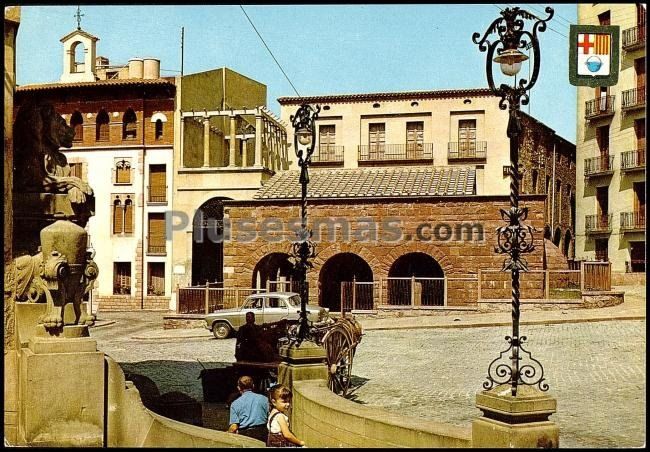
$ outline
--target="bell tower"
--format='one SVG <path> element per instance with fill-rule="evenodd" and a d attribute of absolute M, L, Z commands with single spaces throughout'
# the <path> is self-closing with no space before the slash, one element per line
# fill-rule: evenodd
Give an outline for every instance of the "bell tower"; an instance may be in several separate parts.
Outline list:
<path fill-rule="evenodd" d="M 82 15 L 78 9 L 76 16 L 78 25 L 76 30 L 61 38 L 64 47 L 63 64 L 63 72 L 60 81 L 65 83 L 68 82 L 93 82 L 97 79 L 96 74 L 96 42 L 100 39 L 81 29 L 80 23 L 80 19 Z"/>

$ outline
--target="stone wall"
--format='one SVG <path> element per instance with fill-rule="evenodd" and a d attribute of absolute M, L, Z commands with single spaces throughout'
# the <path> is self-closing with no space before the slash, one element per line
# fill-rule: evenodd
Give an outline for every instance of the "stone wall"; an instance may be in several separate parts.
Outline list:
<path fill-rule="evenodd" d="M 338 231 L 336 237 L 324 235 L 316 246 L 317 256 L 313 261 L 315 267 L 308 272 L 309 287 L 318 287 L 320 271 L 329 258 L 344 252 L 353 253 L 362 258 L 371 268 L 374 280 L 387 277 L 391 266 L 399 257 L 412 252 L 426 253 L 436 261 L 448 277 L 459 277 L 477 275 L 479 269 L 501 269 L 505 257 L 495 253 L 496 228 L 504 225 L 498 209 L 509 209 L 508 197 L 477 197 L 337 200 L 315 200 L 309 202 L 308 223 L 327 218 L 340 218 L 348 220 L 350 227 L 350 239 L 342 239 Z M 224 268 L 232 269 L 233 273 L 224 272 L 225 287 L 251 287 L 255 265 L 269 253 L 289 253 L 295 234 L 287 224 L 290 220 L 299 218 L 299 201 L 264 200 L 260 201 L 226 201 L 225 206 L 232 225 L 232 240 L 224 242 Z M 434 225 L 445 223 L 455 229 L 458 224 L 477 223 L 483 226 L 483 240 L 442 240 L 443 235 L 436 239 L 429 229 L 430 240 L 418 240 L 415 230 L 423 223 Z M 542 269 L 543 263 L 542 231 L 544 218 L 543 209 L 545 195 L 523 195 L 520 206 L 530 208 L 527 223 L 537 229 L 534 252 L 526 256 L 530 269 Z M 392 243 L 377 241 L 359 241 L 354 233 L 368 228 L 361 218 L 372 218 L 380 226 L 384 220 L 395 218 L 401 221 L 402 238 Z M 459 281 L 448 285 L 448 306 L 474 306 L 478 297 L 477 285 Z M 243 220 L 253 223 L 247 227 L 258 232 L 256 241 L 242 242 L 236 225 Z M 283 230 L 262 235 L 262 222 L 269 218 L 279 218 L 283 223 Z M 310 290 L 310 303 L 318 304 L 318 290 Z"/>
<path fill-rule="evenodd" d="M 114 295 L 116 296 L 101 297 L 97 297 L 96 301 L 97 305 L 97 310 L 100 312 L 110 312 L 127 311 L 146 310 L 169 311 L 169 307 L 170 297 L 158 296 L 145 296 L 143 300 L 126 295 Z"/>

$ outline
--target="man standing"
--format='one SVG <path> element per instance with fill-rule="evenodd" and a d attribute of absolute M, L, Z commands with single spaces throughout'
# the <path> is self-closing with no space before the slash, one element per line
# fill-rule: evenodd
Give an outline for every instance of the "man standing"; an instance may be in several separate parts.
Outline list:
<path fill-rule="evenodd" d="M 230 407 L 230 426 L 227 432 L 237 433 L 257 439 L 266 442 L 268 431 L 266 426 L 268 415 L 268 401 L 266 397 L 253 392 L 254 384 L 253 379 L 249 376 L 243 376 L 238 379 L 237 387 L 242 396 L 233 401 Z"/>
<path fill-rule="evenodd" d="M 255 323 L 255 313 L 250 311 L 246 313 L 246 323 L 239 328 L 237 335 L 237 339 L 235 349 L 235 357 L 237 361 L 260 361 L 259 338 L 261 327 Z"/>

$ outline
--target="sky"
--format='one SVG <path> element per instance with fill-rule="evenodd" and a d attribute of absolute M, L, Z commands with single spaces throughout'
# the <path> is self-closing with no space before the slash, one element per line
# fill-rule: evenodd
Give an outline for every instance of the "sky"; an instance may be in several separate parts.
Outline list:
<path fill-rule="evenodd" d="M 244 5 L 244 9 L 273 54 L 269 53 L 239 5 L 215 5 L 81 6 L 81 28 L 99 38 L 96 55 L 108 57 L 111 64 L 126 64 L 130 58 L 154 57 L 161 59 L 162 76 L 179 75 L 181 67 L 181 27 L 184 27 L 184 75 L 226 66 L 267 86 L 267 105 L 279 116 L 277 97 L 318 95 L 473 88 L 488 87 L 485 72 L 485 56 L 471 40 L 473 32 L 483 33 L 507 4 L 444 4 L 370 5 Z M 568 81 L 569 24 L 576 22 L 577 4 L 553 4 L 555 15 L 546 31 L 539 34 L 541 53 L 541 68 L 537 83 L 531 92 L 531 104 L 521 108 L 546 124 L 567 140 L 575 143 L 576 125 L 576 89 Z M 63 47 L 59 39 L 77 28 L 76 5 L 54 6 L 23 6 L 17 40 L 17 85 L 58 82 L 63 69 Z M 545 17 L 543 4 L 517 4 L 540 17 Z M 525 62 L 520 75 L 527 75 L 529 65 Z M 285 76 L 274 60 L 274 55 L 291 82 Z"/>

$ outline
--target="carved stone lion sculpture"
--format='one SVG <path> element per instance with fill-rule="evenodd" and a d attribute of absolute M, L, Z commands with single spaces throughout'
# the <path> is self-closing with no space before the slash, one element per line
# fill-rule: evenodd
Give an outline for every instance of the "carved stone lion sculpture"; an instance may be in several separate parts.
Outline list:
<path fill-rule="evenodd" d="M 93 196 L 93 190 L 89 185 L 77 177 L 70 175 L 71 171 L 65 156 L 59 149 L 71 147 L 75 132 L 55 110 L 50 103 L 25 103 L 18 111 L 14 125 L 15 154 L 14 165 L 14 190 L 24 192 L 67 193 L 70 201 L 75 204 L 85 204 L 88 196 Z"/>

